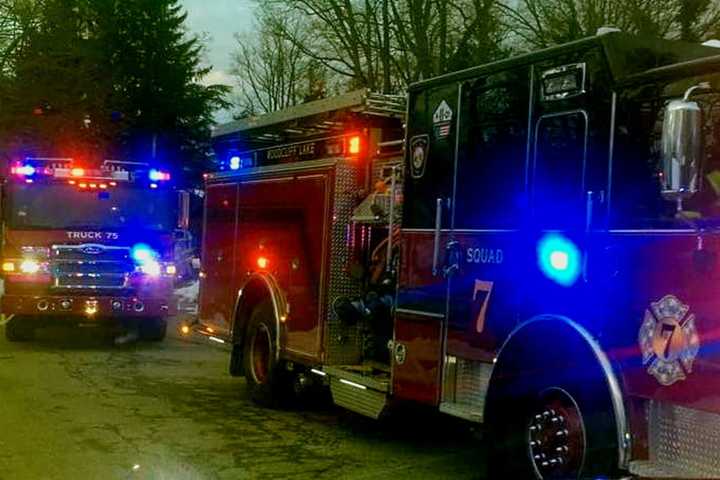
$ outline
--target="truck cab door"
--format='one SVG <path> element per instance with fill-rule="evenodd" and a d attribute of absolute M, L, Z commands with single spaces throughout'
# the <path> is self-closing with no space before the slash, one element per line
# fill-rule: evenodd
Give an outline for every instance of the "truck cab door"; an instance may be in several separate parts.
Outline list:
<path fill-rule="evenodd" d="M 397 398 L 433 405 L 438 403 L 440 391 L 439 387 L 442 335 L 446 311 L 446 284 L 441 267 L 450 226 L 450 200 L 452 192 L 454 165 L 455 134 L 457 123 L 458 84 L 441 85 L 410 94 L 409 103 L 408 143 L 404 187 L 401 256 L 393 340 L 391 353 L 393 374 L 393 394 Z"/>
<path fill-rule="evenodd" d="M 481 420 L 485 389 L 477 387 L 488 382 L 493 359 L 499 343 L 518 322 L 517 307 L 524 294 L 524 279 L 520 267 L 526 263 L 523 231 L 527 210 L 527 169 L 529 144 L 528 111 L 530 100 L 530 67 L 525 66 L 477 78 L 462 84 L 458 147 L 452 215 L 451 235 L 445 245 L 445 262 L 443 269 L 447 283 L 448 307 L 443 370 L 443 392 L 441 408 L 470 420 Z"/>

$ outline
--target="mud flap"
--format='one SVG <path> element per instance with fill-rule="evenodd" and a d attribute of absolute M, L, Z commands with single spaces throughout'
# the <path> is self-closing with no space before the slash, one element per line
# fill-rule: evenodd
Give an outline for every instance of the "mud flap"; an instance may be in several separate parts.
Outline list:
<path fill-rule="evenodd" d="M 241 345 L 234 344 L 232 348 L 230 361 L 229 368 L 229 372 L 231 376 L 240 376 L 244 375 L 243 356 L 243 351 Z"/>

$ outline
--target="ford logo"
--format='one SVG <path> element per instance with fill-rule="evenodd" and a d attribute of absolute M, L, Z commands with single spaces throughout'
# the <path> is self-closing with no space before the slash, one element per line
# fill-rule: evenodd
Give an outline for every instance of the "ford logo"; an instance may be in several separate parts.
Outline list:
<path fill-rule="evenodd" d="M 88 245 L 80 248 L 81 252 L 91 255 L 97 255 L 103 252 L 104 251 L 104 247 L 100 245 Z"/>

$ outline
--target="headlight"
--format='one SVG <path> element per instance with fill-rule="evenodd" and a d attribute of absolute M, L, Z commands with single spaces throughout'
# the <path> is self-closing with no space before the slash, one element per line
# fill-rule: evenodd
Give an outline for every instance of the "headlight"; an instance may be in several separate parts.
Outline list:
<path fill-rule="evenodd" d="M 152 276 L 159 276 L 161 273 L 161 266 L 157 261 L 151 260 L 145 262 L 137 267 L 138 270 L 143 273 Z"/>
<path fill-rule="evenodd" d="M 21 262 L 20 267 L 20 271 L 27 274 L 35 274 L 39 272 L 41 268 L 41 264 L 34 260 L 26 259 Z"/>

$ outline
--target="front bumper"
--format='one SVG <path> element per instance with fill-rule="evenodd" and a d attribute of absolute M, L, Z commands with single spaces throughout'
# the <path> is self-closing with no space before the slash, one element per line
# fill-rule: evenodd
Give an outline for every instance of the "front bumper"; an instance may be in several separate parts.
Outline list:
<path fill-rule="evenodd" d="M 0 308 L 5 315 L 77 316 L 96 317 L 162 317 L 177 314 L 177 306 L 174 297 L 166 298 L 154 298 L 111 296 L 68 295 L 3 295 L 0 304 Z"/>

